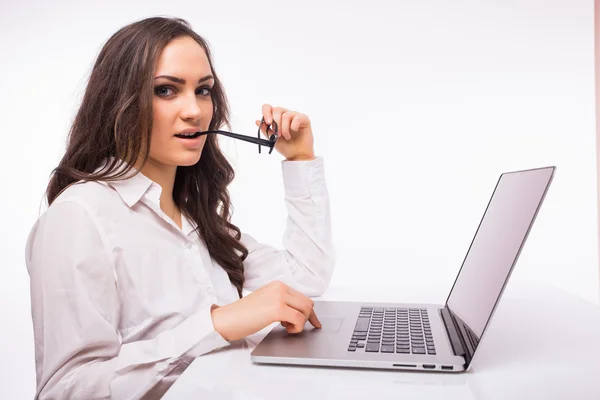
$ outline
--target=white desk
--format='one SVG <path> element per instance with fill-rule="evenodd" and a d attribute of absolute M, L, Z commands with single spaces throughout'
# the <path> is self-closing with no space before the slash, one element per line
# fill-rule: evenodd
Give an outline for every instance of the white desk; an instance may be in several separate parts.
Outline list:
<path fill-rule="evenodd" d="M 476 354 L 469 372 L 460 374 L 325 368 L 321 367 L 277 366 L 253 364 L 248 354 L 266 334 L 268 329 L 226 348 L 198 358 L 192 363 L 164 396 L 164 400 L 201 399 L 278 399 L 361 399 L 365 400 L 400 399 L 555 399 L 600 400 L 600 307 L 549 285 L 512 281 L 509 285 Z M 422 291 L 415 287 L 403 289 L 393 288 L 348 289 L 332 287 L 323 298 L 328 300 L 444 302 L 444 287 Z"/>

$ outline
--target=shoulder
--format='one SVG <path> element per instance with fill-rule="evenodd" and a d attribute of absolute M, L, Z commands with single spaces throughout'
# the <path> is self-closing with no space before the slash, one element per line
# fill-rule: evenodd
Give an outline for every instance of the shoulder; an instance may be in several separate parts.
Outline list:
<path fill-rule="evenodd" d="M 68 186 L 37 219 L 31 231 L 30 235 L 41 229 L 51 231 L 63 232 L 70 230 L 92 229 L 101 231 L 107 220 L 118 219 L 119 210 L 125 206 L 117 192 L 105 182 L 79 181 Z"/>
<path fill-rule="evenodd" d="M 106 182 L 84 181 L 80 181 L 72 184 L 65 189 L 60 194 L 49 208 L 50 208 L 55 204 L 59 204 L 65 202 L 77 202 L 91 206 L 99 206 L 103 204 L 112 204 L 119 199 L 118 193 L 108 184 Z"/>
<path fill-rule="evenodd" d="M 35 274 L 39 277 L 47 273 L 69 274 L 76 270 L 96 271 L 95 267 L 104 268 L 110 260 L 110 243 L 106 234 L 105 220 L 99 212 L 101 204 L 110 200 L 112 189 L 93 182 L 84 182 L 74 184 L 65 189 L 41 215 L 36 220 L 28 235 L 25 246 L 25 257 L 27 268 L 30 274 Z"/>
<path fill-rule="evenodd" d="M 49 207 L 46 213 L 51 212 L 55 209 L 65 209 L 69 208 L 84 209 L 92 219 L 96 220 L 100 217 L 107 217 L 117 212 L 125 206 L 117 191 L 105 182 L 85 181 L 80 181 L 70 185 L 59 195 Z"/>

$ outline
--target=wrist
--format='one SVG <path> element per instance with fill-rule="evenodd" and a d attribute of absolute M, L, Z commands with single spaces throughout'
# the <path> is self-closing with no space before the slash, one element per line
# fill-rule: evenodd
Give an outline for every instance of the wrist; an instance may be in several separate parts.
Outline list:
<path fill-rule="evenodd" d="M 305 154 L 297 155 L 291 157 L 287 157 L 286 160 L 287 161 L 308 161 L 313 160 L 317 157 L 313 153 L 309 154 Z"/>

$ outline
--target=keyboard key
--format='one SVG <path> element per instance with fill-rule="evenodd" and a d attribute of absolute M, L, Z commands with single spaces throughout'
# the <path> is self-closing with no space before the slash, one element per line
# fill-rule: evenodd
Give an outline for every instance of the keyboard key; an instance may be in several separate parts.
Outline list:
<path fill-rule="evenodd" d="M 365 347 L 365 344 L 363 343 L 359 343 L 355 346 L 358 348 L 362 348 Z"/>
<path fill-rule="evenodd" d="M 365 350 L 367 352 L 379 352 L 379 343 L 367 343 Z"/>
<path fill-rule="evenodd" d="M 354 331 L 357 332 L 365 332 L 368 330 L 370 318 L 366 318 L 360 317 L 357 320 L 357 322 Z"/>
<path fill-rule="evenodd" d="M 413 348 L 412 351 L 413 354 L 425 354 L 425 349 L 423 348 L 419 349 L 421 348 Z"/>
<path fill-rule="evenodd" d="M 384 353 L 394 353 L 394 346 L 392 345 L 382 345 L 381 348 L 381 352 Z"/>
<path fill-rule="evenodd" d="M 349 346 L 348 351 L 355 352 L 356 351 L 356 347 L 350 347 Z"/>

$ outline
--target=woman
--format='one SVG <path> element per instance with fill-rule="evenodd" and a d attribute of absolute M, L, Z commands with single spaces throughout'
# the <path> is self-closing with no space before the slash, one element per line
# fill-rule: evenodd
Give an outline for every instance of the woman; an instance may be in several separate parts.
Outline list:
<path fill-rule="evenodd" d="M 227 100 L 213 67 L 208 45 L 181 19 L 149 18 L 124 27 L 109 39 L 100 52 L 70 132 L 66 153 L 53 173 L 47 189 L 49 208 L 36 222 L 27 241 L 26 262 L 30 273 L 38 398 L 112 399 L 159 398 L 194 358 L 248 336 L 279 320 L 291 334 L 302 331 L 307 320 L 318 329 L 320 325 L 309 296 L 320 295 L 327 288 L 334 266 L 328 196 L 321 158 L 314 155 L 311 125 L 307 115 L 268 105 L 261 108 L 266 124 L 278 123 L 282 137 L 274 148 L 286 158 L 282 163 L 288 217 L 283 251 L 261 244 L 230 222 L 230 202 L 227 186 L 235 176 L 232 168 L 221 152 L 215 134 L 185 139 L 191 132 L 213 130 L 229 124 Z M 264 135 L 266 125 L 256 120 Z M 253 291 L 242 298 L 242 289 Z"/>

